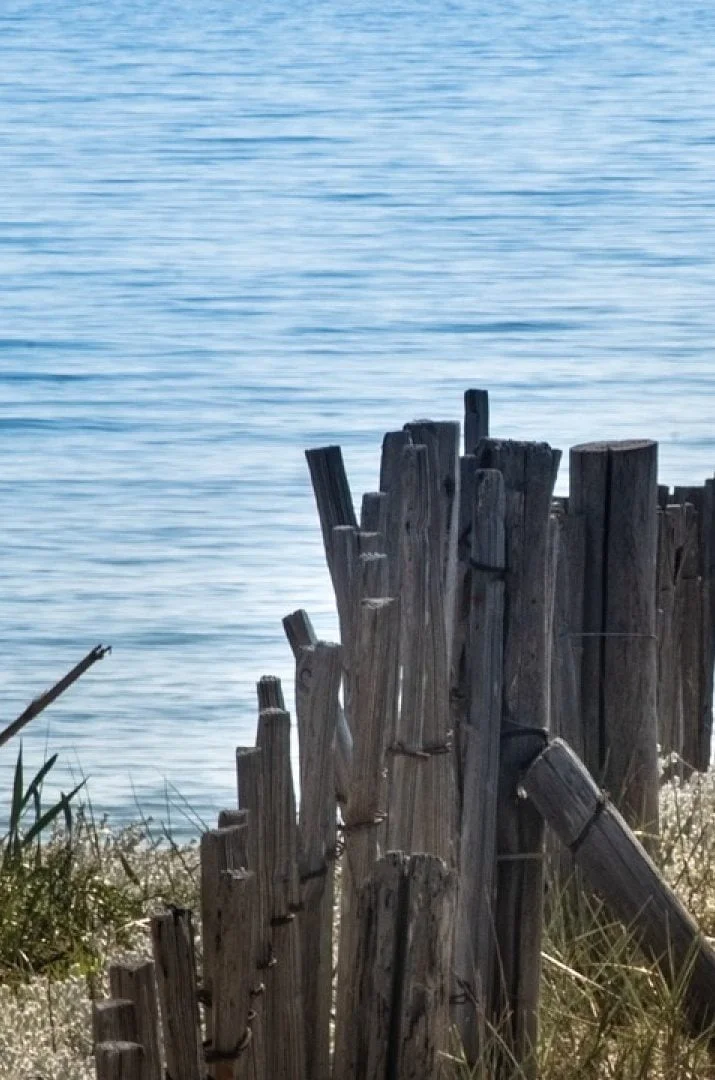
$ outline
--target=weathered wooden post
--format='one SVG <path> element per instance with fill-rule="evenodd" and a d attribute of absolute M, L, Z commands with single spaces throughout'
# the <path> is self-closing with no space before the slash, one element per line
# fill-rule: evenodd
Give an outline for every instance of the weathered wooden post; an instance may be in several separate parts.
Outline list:
<path fill-rule="evenodd" d="M 109 982 L 110 992 L 113 998 L 130 1000 L 134 1007 L 134 1019 L 136 1027 L 136 1040 L 142 1047 L 144 1052 L 142 1063 L 141 1080 L 162 1080 L 161 1057 L 159 1035 L 157 991 L 153 961 L 148 960 L 125 960 L 109 965 Z"/>
<path fill-rule="evenodd" d="M 151 930 L 167 1071 L 172 1080 L 203 1080 L 204 1075 L 202 1042 L 200 1032 L 193 926 L 190 911 L 176 908 L 151 918 Z"/>
<path fill-rule="evenodd" d="M 464 395 L 464 455 L 473 455 L 480 440 L 489 437 L 489 400 L 488 391 L 480 389 L 468 389 Z"/>
<path fill-rule="evenodd" d="M 400 596 L 402 683 L 401 705 L 390 752 L 389 805 L 386 844 L 391 849 L 427 851 L 453 862 L 455 858 L 456 786 L 451 741 L 449 658 L 443 597 L 445 509 L 436 504 L 439 473 L 435 440 L 430 444 L 409 445 L 404 449 L 401 488 L 403 498 Z"/>
<path fill-rule="evenodd" d="M 296 812 L 290 758 L 290 715 L 282 709 L 270 708 L 259 712 L 257 743 L 262 753 L 265 824 L 264 834 L 268 890 L 268 906 L 273 954 L 276 962 L 268 973 L 264 1028 L 268 1076 L 273 1080 L 304 1080 L 306 1070 L 300 943 L 295 913 L 300 907 L 300 890 L 297 861 L 298 850 Z"/>
<path fill-rule="evenodd" d="M 387 1080 L 406 1077 L 435 1080 L 447 1075 L 443 1054 L 448 1048 L 450 963 L 457 876 L 437 857 L 424 854 L 409 856 L 393 851 L 378 862 L 360 892 L 358 904 L 359 944 L 356 960 L 356 1001 L 351 1043 L 344 1068 L 335 1074 L 342 1080 Z"/>
<path fill-rule="evenodd" d="M 382 446 L 380 473 L 380 491 L 386 494 L 387 502 L 385 529 L 385 548 L 389 561 L 389 594 L 397 597 L 400 588 L 401 570 L 400 566 L 401 552 L 401 535 L 403 498 L 401 488 L 404 448 L 412 442 L 408 431 L 386 432 Z"/>
<path fill-rule="evenodd" d="M 221 870 L 215 882 L 216 900 L 213 926 L 214 936 L 212 984 L 211 1043 L 206 1055 L 207 1062 L 213 1065 L 215 1080 L 235 1080 L 240 1056 L 248 1050 L 253 1036 L 251 1026 L 253 1015 L 251 1004 L 255 980 L 257 886 L 255 874 L 250 870 Z"/>
<path fill-rule="evenodd" d="M 703 486 L 675 487 L 675 502 L 692 504 L 695 514 L 693 545 L 694 549 L 692 560 L 686 571 L 691 582 L 692 604 L 688 613 L 690 635 L 692 639 L 692 652 L 697 669 L 694 673 L 693 716 L 686 715 L 686 733 L 689 728 L 693 732 L 684 753 L 689 764 L 702 772 L 708 769 L 711 756 L 714 645 L 712 625 L 711 572 L 713 558 L 715 507 L 713 503 L 713 485 L 707 483 Z"/>
<path fill-rule="evenodd" d="M 523 776 L 523 787 L 529 798 L 573 854 L 589 883 L 604 899 L 611 910 L 633 933 L 648 956 L 657 963 L 666 981 L 672 986 L 679 986 L 683 976 L 682 1004 L 687 1020 L 696 1034 L 705 1031 L 715 1023 L 715 953 L 618 811 L 603 794 L 576 755 L 561 739 L 555 739 L 533 762 Z"/>
<path fill-rule="evenodd" d="M 335 771 L 336 799 L 341 803 L 346 800 L 350 777 L 353 741 L 348 722 L 341 706 L 337 712 L 334 767 Z M 309 617 L 304 610 L 300 609 L 283 618 L 283 624 L 285 633 L 296 661 L 300 659 L 300 649 L 316 645 L 318 640 Z"/>
<path fill-rule="evenodd" d="M 346 1077 L 354 1026 L 356 934 L 356 910 L 358 891 L 370 872 L 377 856 L 377 835 L 383 816 L 383 793 L 382 770 L 387 735 L 393 728 L 397 701 L 398 629 L 398 603 L 387 597 L 361 601 L 353 700 L 354 720 L 353 768 L 347 803 L 343 811 L 345 843 L 342 883 L 334 1076 Z"/>
<path fill-rule="evenodd" d="M 109 1041 L 96 1044 L 95 1050 L 95 1063 L 97 1080 L 141 1080 L 142 1074 L 143 1048 L 136 1043 L 123 1041 Z"/>
<path fill-rule="evenodd" d="M 300 822 L 302 845 L 299 861 L 303 908 L 300 919 L 306 1054 L 307 1058 L 307 1080 L 328 1080 L 330 1072 L 330 1018 L 332 1002 L 334 869 L 336 849 L 336 812 L 333 745 L 337 719 L 342 666 L 340 645 L 320 642 L 300 650 L 296 665 L 295 701 L 299 740 L 301 785 Z"/>
<path fill-rule="evenodd" d="M 658 786 L 656 701 L 657 685 L 656 586 L 657 536 L 657 444 L 648 440 L 582 444 L 571 449 L 569 510 L 584 517 L 585 534 L 583 654 L 581 695 L 586 765 L 605 783 L 629 822 L 651 834 L 658 832 Z"/>
<path fill-rule="evenodd" d="M 548 722 L 551 633 L 547 576 L 550 507 L 561 452 L 545 444 L 484 439 L 479 445 L 476 456 L 481 467 L 499 470 L 503 474 L 505 497 L 505 574 L 502 705 L 499 788 L 497 810 L 497 896 L 495 912 L 497 966 L 492 1013 L 492 1022 L 504 1032 L 504 1056 L 500 1069 L 508 1073 L 515 1058 L 526 1077 L 534 1077 L 539 990 L 544 880 L 543 855 L 543 819 L 518 795 L 521 771 L 543 745 Z"/>
<path fill-rule="evenodd" d="M 93 1003 L 92 1016 L 93 1041 L 95 1045 L 104 1042 L 139 1042 L 137 1035 L 137 1026 L 134 1005 L 130 999 L 111 998 Z"/>
<path fill-rule="evenodd" d="M 468 693 L 468 709 L 460 731 L 460 756 L 462 764 L 462 792 L 460 822 L 459 895 L 457 913 L 454 962 L 457 998 L 453 1011 L 468 1062 L 475 1063 L 480 1054 L 493 977 L 495 945 L 494 934 L 496 870 L 496 821 L 503 686 L 505 542 L 505 496 L 503 475 L 495 470 L 478 470 L 474 473 L 469 581 L 471 586 L 466 645 Z"/>

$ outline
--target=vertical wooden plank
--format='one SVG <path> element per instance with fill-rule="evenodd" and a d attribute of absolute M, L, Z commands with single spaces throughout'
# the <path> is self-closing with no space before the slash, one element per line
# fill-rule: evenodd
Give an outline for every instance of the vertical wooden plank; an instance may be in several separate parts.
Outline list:
<path fill-rule="evenodd" d="M 548 620 L 547 567 L 550 507 L 561 453 L 544 444 L 485 439 L 479 444 L 478 457 L 481 467 L 498 469 L 503 474 L 505 495 L 505 572 L 503 686 L 499 783 L 497 811 L 497 884 L 496 925 L 498 966 L 493 1007 L 494 1022 L 507 1021 L 502 1072 L 511 1069 L 510 1054 L 528 1078 L 535 1076 L 535 1065 L 543 912 L 543 824 L 538 814 L 519 796 L 520 772 L 543 742 L 548 721 L 549 693 L 549 666 L 551 627 Z"/>
<path fill-rule="evenodd" d="M 450 657 L 451 637 L 454 615 L 457 557 L 457 540 L 459 513 L 459 463 L 460 427 L 458 423 L 446 421 L 419 420 L 405 425 L 415 445 L 423 444 L 428 447 L 429 475 L 432 520 L 430 527 L 432 543 L 440 553 L 434 562 L 440 569 L 441 576 L 439 580 L 445 626 L 448 637 L 446 641 L 448 662 Z"/>
<path fill-rule="evenodd" d="M 301 785 L 300 826 L 303 843 L 300 863 L 303 909 L 300 919 L 301 951 L 306 960 L 303 966 L 303 994 L 305 1013 L 305 1039 L 307 1059 L 307 1080 L 328 1080 L 330 1073 L 330 1025 L 332 1001 L 334 869 L 336 838 L 336 815 L 333 744 L 339 704 L 339 693 L 342 669 L 339 645 L 320 642 L 301 650 L 296 663 L 296 716 L 299 736 Z"/>
<path fill-rule="evenodd" d="M 110 965 L 108 974 L 111 997 L 131 1000 L 134 1006 L 135 1020 L 137 1033 L 136 1040 L 142 1047 L 144 1052 L 142 1063 L 141 1080 L 162 1080 L 161 1057 L 160 1049 L 157 993 L 153 962 L 149 960 L 125 960 Z"/>
<path fill-rule="evenodd" d="M 489 398 L 487 390 L 475 389 L 468 389 L 464 396 L 464 455 L 473 455 L 480 440 L 489 437 Z"/>
<path fill-rule="evenodd" d="M 505 494 L 502 474 L 495 470 L 477 470 L 474 476 L 471 539 L 471 594 L 467 640 L 470 678 L 469 711 L 462 733 L 464 761 L 463 801 L 461 809 L 459 899 L 457 914 L 454 964 L 457 998 L 453 1013 L 468 1061 L 475 1065 L 480 1056 L 494 968 L 494 930 L 496 874 L 496 819 L 503 684 L 505 541 Z"/>
<path fill-rule="evenodd" d="M 430 514 L 427 447 L 409 444 L 404 451 L 401 484 L 402 507 L 400 531 L 401 535 L 400 630 L 400 658 L 402 669 L 401 701 L 393 740 L 390 745 L 387 833 L 386 842 L 388 849 L 410 851 L 414 849 L 418 782 L 426 759 L 422 746 L 425 700 L 425 685 L 424 674 L 427 662 L 427 620 L 428 588 L 426 551 L 429 543 Z"/>
<path fill-rule="evenodd" d="M 216 890 L 212 1020 L 212 1039 L 207 1061 L 214 1066 L 215 1080 L 234 1080 L 240 1056 L 248 1047 L 252 1038 L 251 1023 L 251 993 L 255 983 L 256 918 L 257 886 L 255 873 L 244 870 L 222 870 L 214 881 Z"/>
<path fill-rule="evenodd" d="M 193 929 L 190 911 L 175 908 L 151 918 L 151 931 L 166 1061 L 166 1070 L 173 1080 L 203 1080 L 203 1055 L 199 1021 Z"/>
<path fill-rule="evenodd" d="M 294 911 L 300 907 L 300 888 L 297 863 L 298 850 L 296 816 L 290 757 L 290 715 L 284 710 L 273 708 L 260 711 L 256 744 L 261 748 L 264 795 L 266 864 L 268 871 L 268 906 L 275 963 L 269 973 L 264 1024 L 267 1071 L 272 1080 L 305 1080 L 306 1058 L 305 1053 L 300 942 Z"/>
<path fill-rule="evenodd" d="M 449 988 L 456 891 L 456 875 L 437 857 L 427 854 L 414 854 L 406 867 L 407 882 L 404 897 L 404 912 L 397 927 L 402 940 L 399 950 L 398 997 L 395 1006 L 396 1036 L 394 1077 L 419 1077 L 423 1080 L 437 1080 L 450 1074 L 444 1057 L 449 1041 Z"/>
<path fill-rule="evenodd" d="M 585 444 L 571 449 L 571 502 L 575 511 L 584 515 L 586 534 L 584 613 L 584 648 L 582 674 L 582 709 L 585 723 L 584 742 L 587 765 L 611 791 L 629 820 L 637 827 L 656 832 L 658 815 L 657 738 L 656 698 L 657 680 L 657 647 L 655 609 L 657 538 L 657 445 L 649 440 Z"/>
<path fill-rule="evenodd" d="M 700 723 L 702 647 L 702 623 L 698 615 L 701 610 L 702 597 L 701 580 L 699 572 L 699 546 L 698 542 L 699 520 L 698 512 L 689 501 L 683 504 L 683 546 L 676 589 L 680 638 L 681 678 L 682 754 L 685 763 L 691 769 L 697 768 L 700 742 Z"/>
<path fill-rule="evenodd" d="M 385 491 L 364 493 L 361 506 L 360 531 L 378 533 L 383 537 L 383 545 L 385 541 L 389 498 Z"/>
<path fill-rule="evenodd" d="M 390 595 L 396 595 L 400 587 L 401 523 L 403 497 L 401 491 L 402 459 L 403 450 L 411 441 L 409 433 L 405 431 L 387 432 L 384 438 L 382 448 L 380 474 L 380 490 L 387 494 L 387 504 L 385 534 L 385 549 L 388 556 L 390 580 L 389 587 Z"/>
<path fill-rule="evenodd" d="M 356 993 L 357 907 L 358 891 L 371 870 L 377 854 L 377 831 L 382 818 L 382 769 L 387 732 L 393 730 L 397 702 L 398 626 L 399 610 L 397 600 L 390 598 L 373 598 L 361 602 L 354 695 L 354 712 L 355 718 L 353 771 L 344 818 L 345 849 L 343 863 L 334 1076 L 344 1076 L 349 1062 Z"/>
<path fill-rule="evenodd" d="M 607 578 L 604 608 L 604 653 L 602 697 L 606 746 L 605 780 L 608 790 L 617 798 L 625 817 L 656 836 L 658 831 L 657 690 L 657 646 L 655 605 L 657 549 L 657 443 L 610 444 L 610 476 L 608 507 Z"/>
<path fill-rule="evenodd" d="M 121 1042 L 138 1042 L 136 1018 L 134 1004 L 130 999 L 111 998 L 93 1003 L 92 1012 L 92 1031 L 94 1044 L 116 1041 Z"/>
<path fill-rule="evenodd" d="M 269 708 L 273 707 L 284 709 L 285 707 L 284 697 L 280 679 L 274 676 L 264 675 L 259 680 L 257 686 L 257 694 L 259 711 L 265 708 Z"/>
<path fill-rule="evenodd" d="M 466 751 L 466 737 L 461 729 L 468 723 L 471 689 L 471 673 L 469 635 L 472 579 L 471 570 L 472 548 L 472 531 L 475 497 L 475 477 L 477 470 L 476 457 L 470 455 L 460 458 L 460 506 L 458 526 L 457 565 L 456 575 L 454 619 L 452 631 L 450 700 L 451 720 L 455 746 L 455 765 L 459 813 L 461 817 L 464 758 Z"/>
<path fill-rule="evenodd" d="M 95 1063 L 97 1080 L 141 1080 L 143 1052 L 142 1047 L 135 1043 L 122 1041 L 111 1041 L 97 1044 L 95 1051 Z"/>

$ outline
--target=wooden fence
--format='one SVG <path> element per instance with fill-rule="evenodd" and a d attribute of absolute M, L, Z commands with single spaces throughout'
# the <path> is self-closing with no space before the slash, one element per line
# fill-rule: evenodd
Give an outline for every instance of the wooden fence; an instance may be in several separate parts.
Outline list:
<path fill-rule="evenodd" d="M 620 918 L 636 921 L 643 946 L 671 979 L 692 964 L 684 1011 L 695 1028 L 715 1019 L 715 956 L 648 857 L 658 831 L 658 743 L 681 771 L 707 768 L 710 758 L 715 632 L 715 510 L 712 479 L 701 488 L 658 489 L 655 442 L 591 443 L 571 450 L 569 498 L 552 498 L 561 453 L 546 444 L 489 438 L 487 394 L 473 389 L 465 395 L 465 455 L 460 458 L 459 424 L 418 420 L 384 436 L 379 492 L 364 494 L 358 518 L 338 446 L 309 450 L 307 456 L 339 619 L 340 644 L 318 641 L 306 612 L 292 612 L 283 622 L 296 662 L 296 722 L 300 752 L 300 806 L 297 810 L 290 759 L 291 720 L 277 679 L 259 681 L 256 744 L 236 750 L 238 801 L 202 839 L 202 960 L 199 980 L 191 912 L 173 909 L 152 919 L 153 962 L 112 966 L 110 999 L 94 1009 L 98 1080 L 184 1080 L 391 1080 L 448 1076 L 443 1054 L 456 1027 L 468 1060 L 477 1061 L 488 1026 L 500 1025 L 504 1057 L 534 1077 L 544 893 L 544 827 L 547 822 Z"/>

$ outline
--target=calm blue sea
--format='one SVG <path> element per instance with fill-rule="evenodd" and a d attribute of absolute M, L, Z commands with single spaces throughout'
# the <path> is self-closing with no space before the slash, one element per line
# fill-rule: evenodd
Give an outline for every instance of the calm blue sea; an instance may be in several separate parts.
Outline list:
<path fill-rule="evenodd" d="M 174 825 L 184 826 L 178 793 L 205 818 L 234 797 L 233 747 L 254 738 L 254 682 L 263 672 L 283 676 L 290 697 L 292 665 L 280 618 L 305 605 L 322 635 L 334 635 L 335 621 L 303 449 L 340 441 L 355 493 L 375 489 L 381 434 L 421 415 L 458 419 L 465 387 L 490 389 L 494 433 L 569 445 L 596 437 L 657 437 L 663 482 L 702 482 L 715 466 L 715 7 L 709 3 L 560 0 L 377 2 L 122 0 L 1 0 L 0 19 L 0 719 L 4 724 L 100 640 L 115 651 L 25 733 L 28 766 L 58 749 L 63 766 L 86 774 L 96 809 L 124 821 L 143 811 L 166 819 L 169 791 Z M 0 749 L 0 800 L 5 800 L 17 746 Z"/>

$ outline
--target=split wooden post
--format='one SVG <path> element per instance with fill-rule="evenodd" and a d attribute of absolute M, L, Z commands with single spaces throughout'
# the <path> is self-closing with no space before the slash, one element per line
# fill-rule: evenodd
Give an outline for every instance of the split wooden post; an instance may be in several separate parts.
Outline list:
<path fill-rule="evenodd" d="M 397 698 L 399 604 L 392 598 L 363 599 L 360 608 L 353 704 L 355 721 L 353 772 L 346 805 L 343 812 L 345 841 L 342 883 L 334 1073 L 336 1077 L 345 1075 L 354 1031 L 355 971 L 358 891 L 370 872 L 377 856 L 377 834 L 384 813 L 381 798 L 383 793 L 382 770 L 387 733 L 393 730 Z"/>
<path fill-rule="evenodd" d="M 203 1052 L 200 1032 L 194 942 L 191 911 L 175 908 L 151 918 L 151 931 L 165 1051 L 167 1073 L 174 1080 L 203 1080 Z"/>
<path fill-rule="evenodd" d="M 586 536 L 582 682 L 582 707 L 586 764 L 603 781 L 632 825 L 654 835 L 658 832 L 657 695 L 656 579 L 657 543 L 657 444 L 649 440 L 582 444 L 571 449 L 570 509 L 584 518 Z"/>
<path fill-rule="evenodd" d="M 534 761 L 524 774 L 522 782 L 527 796 L 571 851 L 591 886 L 602 896 L 613 913 L 631 930 L 650 959 L 656 962 L 667 982 L 674 987 L 685 977 L 682 1001 L 687 1020 L 696 1034 L 708 1029 L 715 1021 L 715 953 L 617 809 L 604 796 L 582 763 L 566 743 L 556 738 Z"/>
<path fill-rule="evenodd" d="M 262 752 L 268 904 L 273 954 L 276 962 L 269 972 L 264 1020 L 267 1073 L 271 1080 L 305 1080 L 306 1071 L 300 942 L 295 913 L 301 903 L 297 861 L 298 850 L 296 812 L 290 757 L 290 716 L 284 709 L 270 708 L 259 712 L 257 743 Z"/>
<path fill-rule="evenodd" d="M 480 440 L 489 437 L 489 398 L 487 390 L 477 389 L 468 389 L 464 395 L 464 455 L 473 455 Z"/>
<path fill-rule="evenodd" d="M 162 1080 L 161 1056 L 159 1036 L 158 1007 L 154 963 L 149 960 L 125 960 L 111 964 L 108 971 L 110 992 L 113 998 L 130 1000 L 133 1004 L 136 1029 L 136 1040 L 142 1047 L 144 1052 L 142 1064 L 141 1080 Z"/>
<path fill-rule="evenodd" d="M 139 1044 L 125 1041 L 108 1041 L 97 1044 L 95 1048 L 95 1064 L 97 1080 L 142 1080 L 142 1072 L 143 1050 Z"/>
<path fill-rule="evenodd" d="M 443 1055 L 448 1048 L 450 963 L 457 876 L 438 857 L 419 853 L 410 857 L 393 851 L 379 861 L 361 890 L 358 903 L 359 947 L 356 959 L 356 998 L 352 1043 L 340 1080 L 387 1080 L 391 1077 L 418 1077 L 422 1080 L 437 1080 L 448 1073 Z"/>
<path fill-rule="evenodd" d="M 342 667 L 340 645 L 319 642 L 300 650 L 296 666 L 295 702 L 299 741 L 301 787 L 300 818 L 302 849 L 299 861 L 303 910 L 300 916 L 301 953 L 305 960 L 302 968 L 307 1068 L 307 1080 L 328 1080 L 330 1073 L 330 1017 L 332 1004 L 334 865 L 336 850 L 336 813 L 333 746 L 338 710 Z"/>
<path fill-rule="evenodd" d="M 583 752 L 583 726 L 581 718 L 581 674 L 583 607 L 585 540 L 584 519 L 570 510 L 563 499 L 553 511 L 557 526 L 557 559 L 556 563 L 551 674 L 550 728 L 552 732 L 569 740 L 574 747 Z"/>
<path fill-rule="evenodd" d="M 526 1077 L 535 1077 L 535 1067 L 543 914 L 543 821 L 518 794 L 521 770 L 543 744 L 548 723 L 551 630 L 548 618 L 547 572 L 550 506 L 561 453 L 546 444 L 483 439 L 477 448 L 480 467 L 500 470 L 504 479 L 505 503 L 505 579 L 501 740 L 497 814 L 497 897 L 495 915 L 497 946 L 497 968 L 491 1021 L 504 1032 L 504 1056 L 499 1070 L 509 1072 L 515 1059 Z"/>
<path fill-rule="evenodd" d="M 474 1065 L 480 1056 L 492 984 L 495 951 L 496 827 L 503 686 L 505 539 L 505 496 L 503 475 L 497 470 L 477 470 L 473 477 L 473 495 L 470 564 L 471 595 L 469 609 L 467 646 L 469 691 L 469 708 L 460 735 L 463 769 L 460 840 L 459 885 L 454 961 L 457 1000 L 452 1015 L 459 1029 L 467 1060 Z"/>
<path fill-rule="evenodd" d="M 341 706 L 337 712 L 335 743 L 335 775 L 336 795 L 338 802 L 345 802 L 349 784 L 352 759 L 353 741 L 348 722 Z M 300 649 L 317 645 L 317 637 L 309 617 L 304 610 L 300 609 L 283 618 L 284 630 L 296 661 L 300 659 Z"/>

